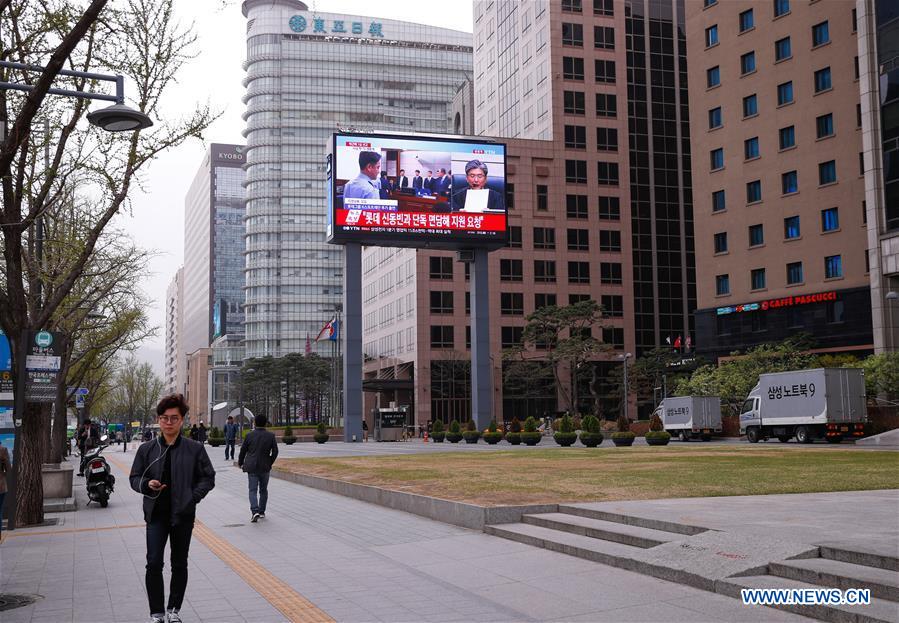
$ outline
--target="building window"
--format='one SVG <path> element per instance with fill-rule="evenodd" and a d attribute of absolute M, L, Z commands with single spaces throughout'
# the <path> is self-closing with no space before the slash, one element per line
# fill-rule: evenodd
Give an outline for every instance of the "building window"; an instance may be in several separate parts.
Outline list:
<path fill-rule="evenodd" d="M 515 193 L 514 189 L 515 187 L 513 183 L 507 183 L 506 186 L 505 198 L 506 200 L 506 206 L 508 210 L 514 209 L 514 203 Z"/>
<path fill-rule="evenodd" d="M 822 138 L 834 135 L 833 115 L 830 113 L 816 117 L 816 122 L 817 138 Z"/>
<path fill-rule="evenodd" d="M 597 151 L 607 151 L 618 152 L 618 130 L 614 128 L 597 127 Z"/>
<path fill-rule="evenodd" d="M 755 55 L 754 51 L 741 55 L 740 63 L 741 69 L 741 74 L 744 75 L 755 71 L 756 69 Z"/>
<path fill-rule="evenodd" d="M 624 313 L 623 306 L 623 297 L 619 295 L 602 295 L 600 303 L 602 307 L 604 316 L 612 318 L 618 318 L 623 317 Z"/>
<path fill-rule="evenodd" d="M 453 280 L 453 260 L 449 257 L 429 257 L 429 275 L 431 279 L 448 280 Z"/>
<path fill-rule="evenodd" d="M 564 127 L 565 147 L 572 149 L 586 149 L 586 127 L 580 126 L 565 125 Z"/>
<path fill-rule="evenodd" d="M 449 291 L 430 291 L 430 312 L 433 314 L 453 314 L 453 292 Z"/>
<path fill-rule="evenodd" d="M 501 348 L 511 348 L 520 346 L 523 334 L 523 327 L 513 327 L 503 326 L 501 329 Z"/>
<path fill-rule="evenodd" d="M 751 290 L 763 290 L 766 286 L 766 272 L 764 268 L 760 268 L 751 270 Z"/>
<path fill-rule="evenodd" d="M 752 94 L 743 98 L 743 118 L 750 117 L 758 114 L 757 94 Z"/>
<path fill-rule="evenodd" d="M 814 78 L 815 92 L 817 93 L 831 89 L 832 85 L 830 67 L 826 67 L 814 72 Z"/>
<path fill-rule="evenodd" d="M 724 190 L 713 191 L 711 196 L 712 198 L 712 211 L 717 212 L 722 211 L 726 209 L 725 192 Z"/>
<path fill-rule="evenodd" d="M 704 8 L 707 8 L 716 5 L 718 2 L 718 0 L 703 0 Z"/>
<path fill-rule="evenodd" d="M 620 197 L 600 196 L 599 199 L 599 220 L 616 221 L 620 220 Z"/>
<path fill-rule="evenodd" d="M 567 229 L 567 247 L 569 251 L 589 251 L 589 232 L 585 229 Z"/>
<path fill-rule="evenodd" d="M 756 332 L 762 332 L 767 331 L 767 315 L 763 312 L 756 311 L 747 315 L 750 320 L 751 331 Z"/>
<path fill-rule="evenodd" d="M 595 81 L 598 83 L 603 83 L 614 84 L 616 81 L 616 65 L 614 60 L 595 60 Z"/>
<path fill-rule="evenodd" d="M 584 62 L 583 58 L 573 57 L 563 57 L 563 79 L 584 81 Z"/>
<path fill-rule="evenodd" d="M 788 149 L 795 146 L 795 132 L 794 125 L 779 129 L 779 146 L 781 150 Z"/>
<path fill-rule="evenodd" d="M 566 195 L 566 217 L 570 219 L 588 219 L 588 199 L 586 195 L 572 195 Z"/>
<path fill-rule="evenodd" d="M 508 248 L 522 248 L 522 228 L 519 226 L 509 226 Z"/>
<path fill-rule="evenodd" d="M 747 203 L 752 203 L 757 202 L 762 200 L 761 180 L 756 180 L 746 183 L 747 199 Z"/>
<path fill-rule="evenodd" d="M 600 265 L 600 280 L 601 284 L 610 285 L 618 285 L 622 284 L 622 265 L 619 263 L 612 263 L 602 262 Z"/>
<path fill-rule="evenodd" d="M 619 186 L 619 166 L 617 162 L 598 162 L 597 167 L 598 183 L 602 185 Z"/>
<path fill-rule="evenodd" d="M 741 33 L 754 28 L 754 19 L 753 10 L 749 9 L 739 14 L 739 32 Z"/>
<path fill-rule="evenodd" d="M 828 232 L 839 230 L 839 217 L 838 208 L 835 207 L 821 210 L 822 222 L 822 232 Z"/>
<path fill-rule="evenodd" d="M 855 80 L 859 80 L 860 76 L 859 57 L 855 55 L 854 60 L 854 78 Z"/>
<path fill-rule="evenodd" d="M 549 228 L 536 227 L 533 229 L 534 249 L 539 249 L 548 250 L 555 249 L 555 229 Z"/>
<path fill-rule="evenodd" d="M 719 44 L 718 33 L 718 28 L 716 24 L 705 29 L 705 39 L 706 47 L 710 47 Z"/>
<path fill-rule="evenodd" d="M 749 234 L 749 243 L 750 247 L 759 246 L 764 244 L 764 230 L 762 224 L 756 224 L 748 227 Z"/>
<path fill-rule="evenodd" d="M 621 232 L 616 230 L 600 230 L 600 252 L 621 252 Z"/>
<path fill-rule="evenodd" d="M 801 234 L 800 221 L 800 216 L 792 216 L 784 219 L 784 238 L 787 240 L 795 239 L 799 238 Z"/>
<path fill-rule="evenodd" d="M 568 261 L 568 283 L 590 283 L 589 266 L 589 262 L 575 261 Z"/>
<path fill-rule="evenodd" d="M 714 251 L 716 254 L 721 253 L 725 253 L 728 251 L 727 232 L 720 232 L 715 234 L 714 235 Z"/>
<path fill-rule="evenodd" d="M 709 110 L 708 114 L 709 122 L 709 129 L 713 129 L 721 127 L 723 122 L 722 117 L 722 110 L 720 106 Z"/>
<path fill-rule="evenodd" d="M 790 171 L 782 174 L 782 193 L 784 195 L 798 192 L 798 175 L 797 171 Z"/>
<path fill-rule="evenodd" d="M 564 91 L 563 100 L 564 112 L 567 114 L 574 114 L 581 115 L 585 114 L 585 95 L 583 92 L 569 91 Z"/>
<path fill-rule="evenodd" d="M 775 42 L 775 61 L 781 61 L 789 58 L 792 56 L 791 47 L 791 41 L 790 37 L 785 37 Z"/>
<path fill-rule="evenodd" d="M 715 66 L 708 69 L 707 72 L 707 87 L 709 88 L 717 86 L 720 84 L 720 71 L 719 66 Z"/>
<path fill-rule="evenodd" d="M 819 164 L 819 185 L 835 183 L 837 180 L 835 161 L 833 160 Z"/>
<path fill-rule="evenodd" d="M 565 160 L 566 182 L 571 183 L 587 183 L 587 162 L 583 160 Z"/>
<path fill-rule="evenodd" d="M 534 260 L 534 266 L 535 282 L 548 283 L 552 283 L 556 282 L 556 262 L 553 260 Z"/>
<path fill-rule="evenodd" d="M 724 155 L 723 148 L 718 148 L 710 151 L 710 169 L 713 171 L 724 168 Z"/>
<path fill-rule="evenodd" d="M 431 341 L 431 348 L 437 349 L 444 348 L 454 348 L 454 327 L 450 325 L 436 325 L 430 327 Z"/>
<path fill-rule="evenodd" d="M 523 315 L 524 313 L 523 293 L 517 293 L 501 292 L 501 315 Z"/>
<path fill-rule="evenodd" d="M 591 296 L 588 294 L 569 294 L 569 305 L 574 305 L 586 301 L 591 300 Z"/>
<path fill-rule="evenodd" d="M 583 26 L 580 24 L 562 22 L 562 43 L 563 45 L 583 47 Z"/>
<path fill-rule="evenodd" d="M 536 185 L 536 190 L 537 202 L 536 211 L 548 211 L 548 186 L 544 185 Z"/>
<path fill-rule="evenodd" d="M 557 295 L 554 293 L 535 293 L 535 311 L 545 307 L 553 306 L 557 306 Z"/>
<path fill-rule="evenodd" d="M 856 103 L 856 114 L 857 128 L 861 128 L 862 126 L 862 117 L 861 106 L 859 102 L 857 105 Z"/>
<path fill-rule="evenodd" d="M 596 49 L 615 49 L 614 32 L 614 28 L 605 26 L 594 26 L 594 44 Z"/>
<path fill-rule="evenodd" d="M 609 16 L 613 16 L 614 14 L 613 0 L 594 0 L 594 15 Z"/>
<path fill-rule="evenodd" d="M 596 96 L 596 113 L 597 117 L 609 117 L 613 118 L 617 116 L 617 97 L 615 94 L 597 93 Z"/>
<path fill-rule="evenodd" d="M 863 152 L 859 152 L 859 176 L 863 176 L 865 172 L 864 154 Z"/>
<path fill-rule="evenodd" d="M 857 32 L 857 9 L 853 8 L 851 12 L 852 30 L 853 33 Z"/>
<path fill-rule="evenodd" d="M 758 137 L 755 137 L 744 140 L 744 158 L 748 160 L 751 159 L 760 157 L 759 144 Z"/>
<path fill-rule="evenodd" d="M 840 278 L 843 276 L 841 255 L 826 256 L 824 260 L 825 264 L 825 278 L 829 279 Z"/>
<path fill-rule="evenodd" d="M 835 324 L 844 322 L 844 305 L 843 301 L 838 300 L 836 301 L 828 301 L 825 306 L 826 323 L 830 324 Z"/>
<path fill-rule="evenodd" d="M 830 41 L 829 32 L 829 25 L 827 20 L 816 25 L 812 26 L 812 39 L 813 47 L 816 46 L 822 45 Z"/>
<path fill-rule="evenodd" d="M 582 13 L 582 0 L 562 0 L 561 7 L 563 12 L 576 13 Z"/>
<path fill-rule="evenodd" d="M 790 5 L 789 0 L 773 0 L 774 6 L 774 18 L 779 17 L 786 14 L 790 12 Z"/>
<path fill-rule="evenodd" d="M 792 81 L 789 81 L 778 85 L 777 90 L 777 97 L 778 105 L 784 105 L 794 102 Z"/>
<path fill-rule="evenodd" d="M 522 281 L 523 277 L 522 260 L 518 259 L 500 259 L 500 277 L 501 281 L 505 281 L 518 282 Z"/>
<path fill-rule="evenodd" d="M 730 294 L 729 279 L 729 274 L 724 274 L 722 275 L 716 275 L 716 295 L 721 296 Z"/>

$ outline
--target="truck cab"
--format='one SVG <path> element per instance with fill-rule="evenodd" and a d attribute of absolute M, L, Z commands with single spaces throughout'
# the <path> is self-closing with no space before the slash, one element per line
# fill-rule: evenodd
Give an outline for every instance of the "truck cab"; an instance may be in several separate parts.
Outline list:
<path fill-rule="evenodd" d="M 756 427 L 760 427 L 761 423 L 760 410 L 760 387 L 758 383 L 747 397 L 744 402 L 740 410 L 739 421 L 741 434 L 747 434 L 747 428 Z"/>

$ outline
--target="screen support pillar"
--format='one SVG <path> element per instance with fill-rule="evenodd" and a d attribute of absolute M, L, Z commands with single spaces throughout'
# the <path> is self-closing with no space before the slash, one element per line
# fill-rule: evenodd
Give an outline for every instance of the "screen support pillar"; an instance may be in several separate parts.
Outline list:
<path fill-rule="evenodd" d="M 492 371 L 490 358 L 489 315 L 488 250 L 483 248 L 474 249 L 474 260 L 471 273 L 471 346 L 472 368 L 471 372 L 472 388 L 472 417 L 479 431 L 485 430 L 493 418 L 493 394 Z"/>
<path fill-rule="evenodd" d="M 345 330 L 343 361 L 343 388 L 344 442 L 361 442 L 363 438 L 362 432 L 363 399 L 362 380 L 363 376 L 362 333 L 362 255 L 360 243 L 349 243 L 344 245 L 345 253 L 344 282 L 344 327 L 339 327 L 338 331 Z"/>

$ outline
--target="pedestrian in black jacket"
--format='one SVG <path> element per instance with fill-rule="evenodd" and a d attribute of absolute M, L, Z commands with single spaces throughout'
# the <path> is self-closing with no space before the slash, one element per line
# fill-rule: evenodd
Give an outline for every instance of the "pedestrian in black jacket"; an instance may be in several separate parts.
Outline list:
<path fill-rule="evenodd" d="M 146 522 L 147 560 L 145 580 L 151 614 L 150 623 L 181 623 L 180 613 L 188 578 L 187 565 L 189 548 L 195 517 L 195 506 L 215 487 L 215 472 L 203 445 L 181 436 L 182 426 L 188 407 L 181 394 L 174 394 L 161 399 L 156 409 L 161 435 L 155 439 L 144 443 L 139 447 L 130 472 L 130 484 L 134 490 L 144 495 L 143 504 L 144 518 Z M 164 607 L 164 594 L 163 571 L 165 545 L 171 538 L 171 577 L 168 606 Z"/>
<path fill-rule="evenodd" d="M 248 475 L 249 495 L 249 500 L 251 512 L 251 522 L 256 522 L 261 518 L 265 518 L 265 513 L 268 496 L 267 488 L 272 465 L 277 458 L 278 454 L 277 442 L 274 433 L 265 430 L 266 419 L 265 415 L 256 415 L 255 420 L 255 428 L 246 437 L 241 446 L 238 458 L 238 463 Z"/>

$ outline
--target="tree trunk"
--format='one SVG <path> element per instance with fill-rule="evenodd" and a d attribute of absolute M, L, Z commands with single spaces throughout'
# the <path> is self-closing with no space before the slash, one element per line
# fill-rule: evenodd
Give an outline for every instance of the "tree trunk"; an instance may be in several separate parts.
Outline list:
<path fill-rule="evenodd" d="M 49 420 L 50 405 L 46 403 L 27 403 L 22 420 L 21 439 L 16 442 L 22 445 L 17 470 L 17 502 L 16 525 L 21 526 L 39 524 L 43 522 L 43 491 L 41 478 L 43 459 L 43 439 L 45 435 L 46 424 Z"/>

